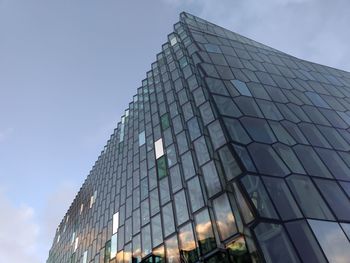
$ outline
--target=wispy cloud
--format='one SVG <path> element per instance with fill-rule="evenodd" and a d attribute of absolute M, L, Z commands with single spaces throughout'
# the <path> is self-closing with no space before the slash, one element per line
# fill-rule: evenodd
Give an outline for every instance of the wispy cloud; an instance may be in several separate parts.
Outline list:
<path fill-rule="evenodd" d="M 35 220 L 35 215 L 34 210 L 30 206 L 24 205 L 16 206 L 12 204 L 3 191 L 0 190 L 0 209 L 1 213 L 0 220 L 0 262 L 4 262 L 19 263 L 24 261 L 30 263 L 38 263 L 39 261 L 37 256 L 38 252 L 38 248 L 39 226 Z"/>
<path fill-rule="evenodd" d="M 8 139 L 13 132 L 15 130 L 12 128 L 8 128 L 0 130 L 0 143 Z"/>

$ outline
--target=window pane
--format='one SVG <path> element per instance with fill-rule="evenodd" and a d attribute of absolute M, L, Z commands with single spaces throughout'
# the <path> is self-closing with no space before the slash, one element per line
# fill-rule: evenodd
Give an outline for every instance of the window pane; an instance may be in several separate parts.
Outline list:
<path fill-rule="evenodd" d="M 162 228 L 160 214 L 157 215 L 151 219 L 152 227 L 152 237 L 153 247 L 155 247 L 159 245 L 163 242 Z"/>
<path fill-rule="evenodd" d="M 204 204 L 201 185 L 199 180 L 198 177 L 195 177 L 193 178 L 187 182 L 189 197 L 190 195 L 190 201 L 193 213 L 199 209 L 204 206 Z"/>
<path fill-rule="evenodd" d="M 244 126 L 248 131 L 248 132 L 254 141 L 268 143 L 270 144 L 276 141 L 276 139 L 266 120 L 254 118 L 246 117 L 245 117 L 241 119 L 241 121 Z"/>
<path fill-rule="evenodd" d="M 316 183 L 325 199 L 339 220 L 350 220 L 350 202 L 349 200 L 335 181 L 318 179 L 315 179 Z"/>
<path fill-rule="evenodd" d="M 253 262 L 250 255 L 246 245 L 246 243 L 243 236 L 240 236 L 229 244 L 227 245 L 227 249 L 229 253 L 230 257 L 233 262 L 248 263 L 253 263 Z"/>
<path fill-rule="evenodd" d="M 164 155 L 163 142 L 161 137 L 160 139 L 155 142 L 155 151 L 156 159 L 157 159 Z"/>
<path fill-rule="evenodd" d="M 206 141 L 204 136 L 203 136 L 199 138 L 194 142 L 194 146 L 197 158 L 199 165 L 201 165 L 208 161 L 209 161 L 210 157 L 207 146 Z"/>
<path fill-rule="evenodd" d="M 246 84 L 244 82 L 234 79 L 236 80 L 231 80 L 231 82 L 239 92 L 242 95 L 246 96 L 250 96 L 250 97 L 252 96 L 250 91 Z"/>
<path fill-rule="evenodd" d="M 152 244 L 151 241 L 151 236 L 150 225 L 148 224 L 147 226 L 143 227 L 141 231 L 142 237 L 142 257 L 143 257 L 151 253 Z"/>
<path fill-rule="evenodd" d="M 180 258 L 178 246 L 178 243 L 176 235 L 170 238 L 165 241 L 166 251 L 166 262 L 171 263 L 180 263 Z"/>
<path fill-rule="evenodd" d="M 290 192 L 288 187 L 283 179 L 267 177 L 263 177 L 263 180 L 270 195 L 277 209 L 283 220 L 288 220 L 302 217 L 301 213 Z"/>
<path fill-rule="evenodd" d="M 176 212 L 177 225 L 180 225 L 188 220 L 189 218 L 187 204 L 184 190 L 183 190 L 174 195 L 174 200 Z"/>
<path fill-rule="evenodd" d="M 173 233 L 175 231 L 174 218 L 173 211 L 173 207 L 171 203 L 169 203 L 162 208 L 163 221 L 164 231 L 164 236 L 166 237 Z"/>
<path fill-rule="evenodd" d="M 117 251 L 117 233 L 115 234 L 111 237 L 111 248 L 110 257 L 111 259 L 115 257 L 116 257 Z"/>
<path fill-rule="evenodd" d="M 224 118 L 224 122 L 230 137 L 232 141 L 238 142 L 244 144 L 249 144 L 251 141 L 250 137 L 248 135 L 238 120 L 234 119 L 226 118 Z"/>
<path fill-rule="evenodd" d="M 202 171 L 204 178 L 208 195 L 210 197 L 221 191 L 221 185 L 219 177 L 214 161 L 211 161 L 202 167 Z"/>
<path fill-rule="evenodd" d="M 297 249 L 300 255 L 304 262 L 311 263 L 325 263 L 327 262 L 324 257 L 322 252 L 311 231 L 307 223 L 303 220 L 301 221 L 297 221 L 286 223 L 287 230 L 289 233 L 293 242 Z"/>
<path fill-rule="evenodd" d="M 182 260 L 183 260 L 188 263 L 193 262 L 193 263 L 197 261 L 198 257 L 196 245 L 193 234 L 192 224 L 190 223 L 189 223 L 179 229 L 179 242 L 180 252 Z"/>
<path fill-rule="evenodd" d="M 247 175 L 241 179 L 242 182 L 249 196 L 251 201 L 254 205 L 257 211 L 261 217 L 273 218 L 278 219 L 278 216 L 265 189 L 262 183 L 260 178 L 257 176 Z"/>
<path fill-rule="evenodd" d="M 242 172 L 238 164 L 234 158 L 230 150 L 227 146 L 225 146 L 219 150 L 219 153 L 220 159 L 224 169 L 226 177 L 229 180 L 231 180 L 242 173 L 240 172 Z"/>
<path fill-rule="evenodd" d="M 333 218 L 332 214 L 313 184 L 309 178 L 305 176 L 293 175 L 294 176 L 288 177 L 287 181 L 297 201 L 303 212 L 306 217 L 332 220 Z"/>
<path fill-rule="evenodd" d="M 166 158 L 167 157 L 163 156 L 158 159 L 157 160 L 157 166 L 158 178 L 161 179 L 165 177 L 166 175 L 167 177 L 167 169 Z"/>
<path fill-rule="evenodd" d="M 282 226 L 281 225 L 265 223 L 260 223 L 254 230 L 264 256 L 267 263 L 283 262 L 284 263 L 293 263 L 300 262 L 296 255 L 292 246 Z"/>
<path fill-rule="evenodd" d="M 139 146 L 141 146 L 145 144 L 145 131 L 144 131 L 140 133 L 139 134 Z"/>
<path fill-rule="evenodd" d="M 161 126 L 163 131 L 170 127 L 169 116 L 167 112 L 166 114 L 162 115 L 161 118 Z"/>
<path fill-rule="evenodd" d="M 340 227 L 338 223 L 332 222 L 323 221 L 315 220 L 308 220 L 309 223 L 329 262 L 334 263 L 346 263 L 350 258 L 350 246 L 349 242 L 344 233 Z"/>
<path fill-rule="evenodd" d="M 202 211 L 195 215 L 196 231 L 200 249 L 202 254 L 205 254 L 211 251 L 215 248 L 216 248 L 216 243 L 213 231 L 211 222 L 208 211 L 206 209 Z"/>
<path fill-rule="evenodd" d="M 213 208 L 215 213 L 216 219 L 216 223 L 222 240 L 224 240 L 228 238 L 237 232 L 234 215 L 233 215 L 230 203 L 226 194 L 223 194 L 217 198 L 213 200 Z"/>
<path fill-rule="evenodd" d="M 117 232 L 118 231 L 119 223 L 119 212 L 116 212 L 113 216 L 113 234 Z"/>

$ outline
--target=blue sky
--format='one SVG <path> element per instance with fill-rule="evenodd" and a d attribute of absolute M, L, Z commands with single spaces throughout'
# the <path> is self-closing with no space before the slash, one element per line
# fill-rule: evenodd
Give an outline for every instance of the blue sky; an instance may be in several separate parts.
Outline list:
<path fill-rule="evenodd" d="M 255 0 L 186 0 L 121 1 L 115 0 L 0 0 L 0 220 L 0 262 L 22 262 L 24 257 L 28 263 L 44 262 L 52 242 L 54 231 L 63 216 L 131 99 L 169 34 L 181 11 L 187 11 L 246 36 L 298 57 L 350 71 L 350 33 L 348 29 L 350 22 L 350 2 L 343 0 Z"/>

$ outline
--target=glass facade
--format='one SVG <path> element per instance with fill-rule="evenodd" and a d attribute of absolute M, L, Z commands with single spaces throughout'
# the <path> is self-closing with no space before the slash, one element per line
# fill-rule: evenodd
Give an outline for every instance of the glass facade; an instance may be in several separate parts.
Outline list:
<path fill-rule="evenodd" d="M 350 87 L 350 73 L 298 59 L 186 13 L 181 13 L 179 22 L 174 25 L 174 32 L 170 34 L 132 100 L 73 202 L 57 229 L 47 262 L 121 263 L 230 262 L 236 263 L 251 262 L 319 262 L 342 263 L 350 262 Z"/>

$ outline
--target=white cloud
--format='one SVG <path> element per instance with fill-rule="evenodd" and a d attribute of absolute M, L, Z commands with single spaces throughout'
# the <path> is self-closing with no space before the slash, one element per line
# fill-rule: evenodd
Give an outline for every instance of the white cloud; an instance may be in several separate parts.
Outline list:
<path fill-rule="evenodd" d="M 39 261 L 37 256 L 38 250 L 39 225 L 35 221 L 34 209 L 26 205 L 22 205 L 18 207 L 14 206 L 8 199 L 3 191 L 0 190 L 0 209 L 1 213 L 0 220 L 0 262 L 21 263 L 19 262 L 38 263 Z"/>

